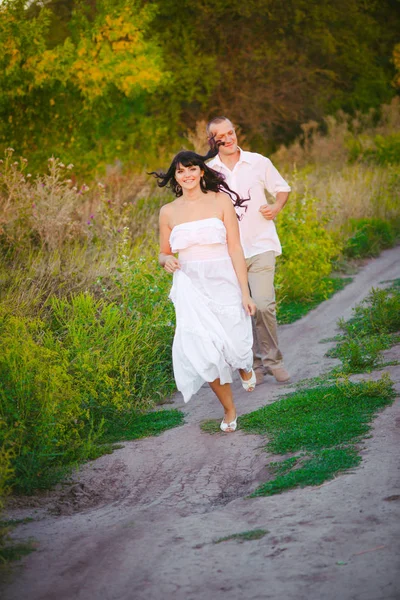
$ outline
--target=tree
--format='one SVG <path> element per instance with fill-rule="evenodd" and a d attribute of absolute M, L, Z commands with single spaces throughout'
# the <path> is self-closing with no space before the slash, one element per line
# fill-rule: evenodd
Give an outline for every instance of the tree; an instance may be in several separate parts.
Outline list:
<path fill-rule="evenodd" d="M 27 10 L 24 2 L 9 0 L 0 10 L 0 68 L 0 108 L 3 124 L 0 130 L 0 139 L 5 144 L 15 146 L 22 153 L 35 152 L 38 158 L 44 160 L 54 153 L 69 161 L 80 155 L 88 168 L 94 168 L 99 163 L 112 162 L 124 149 L 132 159 L 132 145 L 136 150 L 136 156 L 148 150 L 149 126 L 146 117 L 146 100 L 155 90 L 164 86 L 168 76 L 163 67 L 162 53 L 158 44 L 149 34 L 155 13 L 152 6 L 140 7 L 138 2 L 123 0 L 116 2 L 102 0 L 96 3 L 97 11 L 91 21 L 83 4 L 77 4 L 72 12 L 69 26 L 72 33 L 51 48 L 47 47 L 52 17 L 51 6 L 32 6 Z"/>

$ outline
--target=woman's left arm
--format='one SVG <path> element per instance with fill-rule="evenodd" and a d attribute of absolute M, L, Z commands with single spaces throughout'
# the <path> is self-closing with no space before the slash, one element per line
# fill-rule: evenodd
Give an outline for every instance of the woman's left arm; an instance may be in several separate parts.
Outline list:
<path fill-rule="evenodd" d="M 242 302 L 247 314 L 254 315 L 256 311 L 256 306 L 250 295 L 248 283 L 247 267 L 240 239 L 238 220 L 232 202 L 226 193 L 218 193 L 218 201 L 222 204 L 223 212 L 223 219 L 227 233 L 227 241 L 228 251 L 240 285 L 242 296 Z"/>

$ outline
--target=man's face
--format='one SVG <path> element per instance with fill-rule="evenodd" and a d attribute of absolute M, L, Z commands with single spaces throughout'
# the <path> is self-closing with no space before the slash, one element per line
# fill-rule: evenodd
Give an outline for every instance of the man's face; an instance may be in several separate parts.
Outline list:
<path fill-rule="evenodd" d="M 212 125 L 210 132 L 214 137 L 216 143 L 224 142 L 218 146 L 219 152 L 222 155 L 226 156 L 230 156 L 238 152 L 237 138 L 234 127 L 230 121 L 227 120 L 220 123 Z"/>

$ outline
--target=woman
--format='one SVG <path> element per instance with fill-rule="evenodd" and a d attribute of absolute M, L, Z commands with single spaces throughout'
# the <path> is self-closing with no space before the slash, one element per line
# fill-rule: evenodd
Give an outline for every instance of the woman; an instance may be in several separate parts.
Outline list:
<path fill-rule="evenodd" d="M 207 381 L 224 408 L 224 418 L 220 426 L 223 432 L 235 432 L 237 425 L 237 415 L 230 384 L 232 380 L 232 369 L 239 369 L 242 385 L 248 391 L 254 391 L 256 379 L 252 366 L 252 336 L 251 315 L 255 314 L 256 307 L 250 296 L 247 277 L 247 270 L 240 240 L 238 223 L 234 206 L 242 206 L 244 201 L 226 185 L 221 175 L 206 166 L 205 162 L 212 154 L 203 157 L 191 151 L 183 151 L 176 155 L 167 173 L 151 173 L 157 177 L 159 187 L 169 186 L 176 196 L 175 200 L 161 208 L 159 221 L 160 231 L 160 246 L 159 263 L 169 273 L 173 274 L 173 285 L 170 296 L 175 305 L 177 325 L 173 345 L 173 367 L 177 388 L 183 393 L 185 403 Z"/>

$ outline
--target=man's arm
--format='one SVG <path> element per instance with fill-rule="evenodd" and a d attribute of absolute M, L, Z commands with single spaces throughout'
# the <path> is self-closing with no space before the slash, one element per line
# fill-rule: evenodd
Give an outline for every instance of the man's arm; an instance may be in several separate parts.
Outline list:
<path fill-rule="evenodd" d="M 263 217 L 268 220 L 273 220 L 279 213 L 285 205 L 288 199 L 290 192 L 278 192 L 276 195 L 276 201 L 273 205 L 267 204 L 262 205 L 259 210 Z"/>
<path fill-rule="evenodd" d="M 274 166 L 270 160 L 264 157 L 265 162 L 264 181 L 265 188 L 270 194 L 274 196 L 276 201 L 273 205 L 265 204 L 261 206 L 259 210 L 264 218 L 268 220 L 273 220 L 279 213 L 285 205 L 288 199 L 291 188 Z"/>

